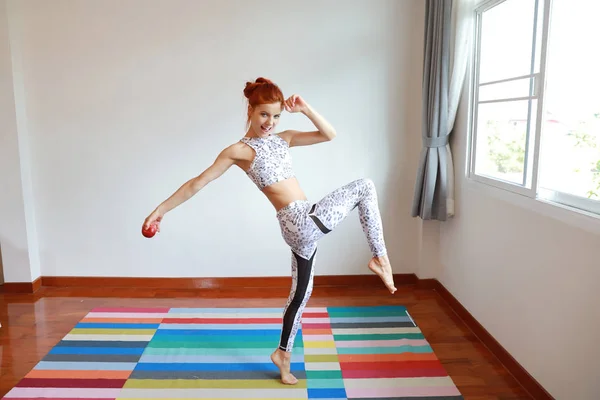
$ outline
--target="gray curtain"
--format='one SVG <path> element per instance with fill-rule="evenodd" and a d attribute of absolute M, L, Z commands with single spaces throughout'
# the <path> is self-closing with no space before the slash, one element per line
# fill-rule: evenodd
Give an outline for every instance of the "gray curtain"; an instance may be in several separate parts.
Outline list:
<path fill-rule="evenodd" d="M 448 114 L 450 42 L 452 17 L 452 0 L 426 0 L 425 33 L 422 92 L 423 99 L 422 122 L 422 136 L 423 146 L 421 152 L 412 208 L 412 216 L 424 219 L 434 219 L 445 221 L 448 215 L 447 205 L 448 189 L 448 173 L 451 161 L 448 142 L 450 130 Z"/>

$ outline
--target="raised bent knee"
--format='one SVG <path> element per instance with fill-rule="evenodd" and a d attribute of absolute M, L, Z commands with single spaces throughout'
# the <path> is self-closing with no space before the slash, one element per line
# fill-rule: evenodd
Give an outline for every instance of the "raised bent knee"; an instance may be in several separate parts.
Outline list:
<path fill-rule="evenodd" d="M 376 190 L 374 182 L 369 178 L 363 178 L 361 179 L 360 180 L 361 184 L 368 190 L 370 191 L 374 191 Z"/>

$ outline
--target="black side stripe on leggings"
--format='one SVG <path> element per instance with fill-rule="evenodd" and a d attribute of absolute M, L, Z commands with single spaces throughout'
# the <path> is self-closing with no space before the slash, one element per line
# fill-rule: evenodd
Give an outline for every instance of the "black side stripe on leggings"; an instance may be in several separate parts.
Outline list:
<path fill-rule="evenodd" d="M 309 213 L 310 218 L 314 221 L 317 226 L 322 232 L 326 234 L 330 232 L 331 232 L 331 230 L 324 226 L 322 222 L 314 215 L 313 216 L 314 209 L 315 211 L 316 204 L 313 204 L 313 205 Z"/>
<path fill-rule="evenodd" d="M 309 260 L 305 259 L 292 251 L 297 263 L 297 281 L 295 294 L 283 318 L 283 327 L 280 340 L 280 347 L 282 350 L 286 350 L 296 316 L 305 298 L 310 278 L 316 251 L 315 251 Z"/>

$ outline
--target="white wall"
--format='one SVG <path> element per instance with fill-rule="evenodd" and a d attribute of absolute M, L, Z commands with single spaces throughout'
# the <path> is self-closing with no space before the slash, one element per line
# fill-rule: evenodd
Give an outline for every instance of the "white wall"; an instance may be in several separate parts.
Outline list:
<path fill-rule="evenodd" d="M 31 282 L 39 277 L 41 273 L 35 215 L 29 139 L 27 128 L 27 118 L 25 112 L 25 100 L 20 53 L 17 45 L 19 38 L 14 29 L 19 23 L 18 18 L 11 18 L 14 10 L 7 6 L 7 2 L 3 0 L 0 3 L 0 185 L 2 189 L 0 197 L 0 261 L 2 276 L 0 282 Z"/>
<path fill-rule="evenodd" d="M 27 0 L 13 3 L 22 22 L 21 47 L 29 133 L 31 141 L 33 183 L 42 272 L 43 276 L 244 276 L 289 275 L 290 254 L 281 236 L 273 207 L 237 167 L 165 217 L 161 233 L 151 241 L 140 236 L 140 225 L 148 213 L 178 187 L 210 165 L 220 150 L 244 136 L 244 82 L 265 75 L 281 85 L 285 95 L 300 93 L 337 128 L 338 136 L 333 142 L 292 151 L 299 180 L 311 201 L 354 179 L 369 176 L 378 186 L 386 236 L 395 272 L 413 272 L 418 259 L 418 220 L 409 217 L 420 139 L 420 114 L 412 112 L 420 103 L 420 77 L 424 4 L 420 1 L 309 1 L 301 2 L 261 1 L 74 1 L 58 0 L 51 2 Z M 367 274 L 368 248 L 355 213 L 333 233 L 322 240 L 316 274 Z M 311 129 L 311 124 L 302 116 L 285 114 L 280 128 Z"/>
<path fill-rule="evenodd" d="M 467 108 L 461 105 L 452 141 L 456 170 L 456 217 L 440 225 L 440 251 L 441 269 L 438 279 L 509 352 L 517 361 L 557 399 L 597 400 L 600 395 L 600 386 L 598 382 L 600 322 L 598 281 L 600 281 L 600 221 L 587 218 L 569 211 L 484 186 L 466 179 L 464 174 L 468 139 Z"/>

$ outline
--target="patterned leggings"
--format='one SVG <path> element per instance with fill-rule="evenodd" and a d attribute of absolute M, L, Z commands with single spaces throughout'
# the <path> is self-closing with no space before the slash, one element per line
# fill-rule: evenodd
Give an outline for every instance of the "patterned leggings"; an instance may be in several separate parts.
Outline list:
<path fill-rule="evenodd" d="M 295 337 L 299 328 L 302 313 L 312 293 L 314 272 L 313 268 L 317 246 L 317 241 L 336 227 L 354 208 L 358 207 L 360 222 L 373 256 L 382 256 L 387 253 L 383 235 L 383 231 L 376 190 L 373 182 L 369 179 L 359 179 L 343 186 L 330 193 L 312 206 L 308 201 L 304 200 L 295 201 L 280 209 L 277 214 L 284 240 L 291 247 L 292 255 L 292 288 L 283 315 L 283 324 L 279 347 L 283 351 L 292 351 Z"/>

